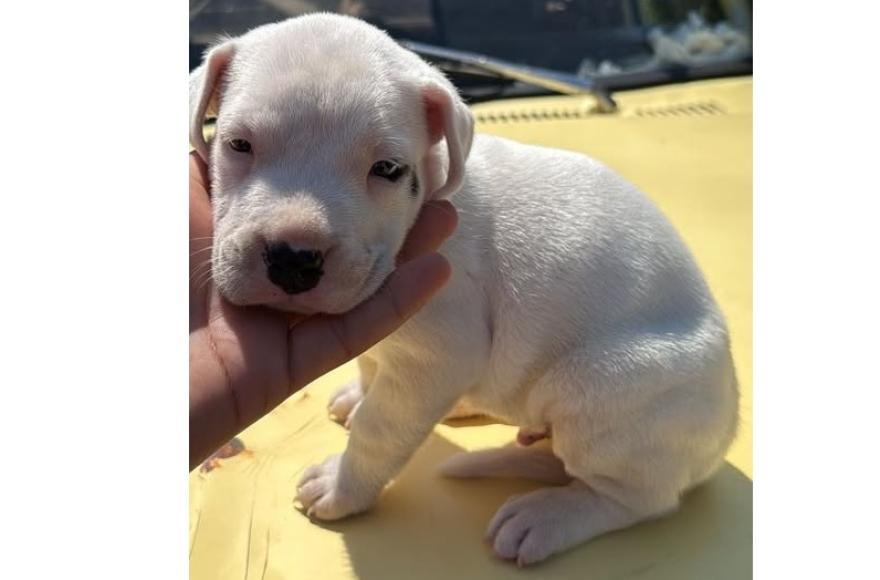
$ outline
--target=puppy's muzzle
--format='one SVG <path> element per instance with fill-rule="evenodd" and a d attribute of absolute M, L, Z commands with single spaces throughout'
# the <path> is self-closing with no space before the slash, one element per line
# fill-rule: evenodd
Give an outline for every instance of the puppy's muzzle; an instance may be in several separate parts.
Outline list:
<path fill-rule="evenodd" d="M 323 272 L 324 257 L 322 251 L 295 249 L 285 242 L 268 244 L 262 257 L 267 267 L 267 276 L 271 282 L 282 289 L 285 293 L 293 295 L 311 290 L 318 284 Z"/>

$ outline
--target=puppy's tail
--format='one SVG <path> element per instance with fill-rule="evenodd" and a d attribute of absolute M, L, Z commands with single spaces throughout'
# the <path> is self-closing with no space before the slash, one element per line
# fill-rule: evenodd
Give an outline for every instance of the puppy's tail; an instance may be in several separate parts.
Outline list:
<path fill-rule="evenodd" d="M 539 447 L 504 447 L 454 455 L 440 466 L 441 474 L 448 477 L 472 478 L 481 477 L 522 478 L 554 484 L 565 484 L 571 481 L 572 477 L 566 473 L 562 461 L 548 449 Z"/>

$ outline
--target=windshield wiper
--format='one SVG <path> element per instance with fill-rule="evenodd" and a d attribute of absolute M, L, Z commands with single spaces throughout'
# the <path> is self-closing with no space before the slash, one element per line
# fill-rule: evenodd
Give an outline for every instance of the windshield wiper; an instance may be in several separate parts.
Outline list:
<path fill-rule="evenodd" d="M 477 53 L 442 47 L 409 40 L 398 41 L 403 47 L 431 60 L 440 60 L 470 67 L 478 71 L 502 78 L 518 81 L 562 94 L 574 95 L 589 94 L 596 98 L 598 112 L 609 113 L 616 111 L 617 106 L 610 94 L 593 79 L 581 77 L 555 70 L 521 65 Z"/>

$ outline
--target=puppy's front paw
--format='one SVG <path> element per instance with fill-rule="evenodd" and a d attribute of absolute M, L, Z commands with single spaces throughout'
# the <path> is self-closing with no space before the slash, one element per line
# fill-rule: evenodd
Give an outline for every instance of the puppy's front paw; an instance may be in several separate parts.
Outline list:
<path fill-rule="evenodd" d="M 328 407 L 329 414 L 331 419 L 343 425 L 347 428 L 350 428 L 351 421 L 364 396 L 363 390 L 359 379 L 355 379 L 337 390 L 331 398 Z"/>
<path fill-rule="evenodd" d="M 305 472 L 298 485 L 296 500 L 300 502 L 305 510 L 308 517 L 326 521 L 338 519 L 367 510 L 374 503 L 374 497 L 369 494 L 357 493 L 344 482 L 340 482 L 339 471 L 341 455 L 334 455 L 327 458 L 323 463 L 309 467 Z"/>

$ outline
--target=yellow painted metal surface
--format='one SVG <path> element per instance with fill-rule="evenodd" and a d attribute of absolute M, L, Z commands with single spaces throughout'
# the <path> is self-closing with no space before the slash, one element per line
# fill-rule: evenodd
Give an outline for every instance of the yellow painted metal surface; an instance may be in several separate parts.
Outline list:
<path fill-rule="evenodd" d="M 593 114 L 590 97 L 552 97 L 511 100 L 477 105 L 478 130 L 523 141 L 584 152 L 609 164 L 649 194 L 677 226 L 692 249 L 730 323 L 733 349 L 742 391 L 740 432 L 721 471 L 712 481 L 687 496 L 680 511 L 673 516 L 602 537 L 529 570 L 521 570 L 494 559 L 481 538 L 488 519 L 508 496 L 538 487 L 526 481 L 458 481 L 439 478 L 434 469 L 441 459 L 455 452 L 508 443 L 515 437 L 515 428 L 497 425 L 439 426 L 371 512 L 345 521 L 321 526 L 313 524 L 293 506 L 294 486 L 305 467 L 343 449 L 348 434 L 326 417 L 325 405 L 330 392 L 356 372 L 351 364 L 337 370 L 294 396 L 240 436 L 246 450 L 190 474 L 190 567 L 192 579 L 364 579 L 371 580 L 533 577 L 567 579 L 729 579 L 751 577 L 752 500 L 751 351 L 752 212 L 751 175 L 751 79 L 729 79 L 618 93 L 619 113 L 605 116 Z"/>

